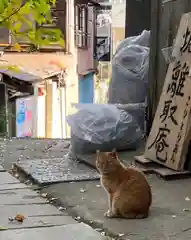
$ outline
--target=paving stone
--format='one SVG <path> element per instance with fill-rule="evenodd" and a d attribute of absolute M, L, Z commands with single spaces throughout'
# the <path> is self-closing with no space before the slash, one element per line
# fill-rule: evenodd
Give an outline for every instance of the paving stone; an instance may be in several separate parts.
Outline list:
<path fill-rule="evenodd" d="M 10 175 L 9 173 L 5 172 L 0 172 L 0 185 L 6 184 L 19 183 L 20 183 L 19 180 Z"/>
<path fill-rule="evenodd" d="M 16 215 L 17 214 L 22 214 L 27 217 L 46 216 L 67 215 L 67 213 L 59 211 L 57 208 L 49 204 L 33 204 L 31 205 L 10 205 L 0 206 L 0 219 L 5 219 Z"/>
<path fill-rule="evenodd" d="M 0 226 L 2 226 L 9 229 L 17 229 L 28 228 L 41 227 L 59 226 L 69 224 L 78 224 L 72 217 L 68 216 L 46 216 L 27 217 L 27 216 L 23 214 L 25 218 L 22 224 L 16 221 L 11 221 L 8 219 L 8 216 L 1 216 L 0 221 Z M 13 218 L 17 215 L 15 214 L 16 215 L 11 215 L 9 218 L 12 217 Z"/>
<path fill-rule="evenodd" d="M 26 174 L 31 176 L 37 183 L 42 184 L 61 182 L 76 181 L 88 180 L 92 180 L 99 179 L 99 175 L 97 171 L 96 170 L 91 168 L 84 164 L 73 160 L 65 156 L 65 157 L 61 158 L 45 159 L 25 160 L 19 161 L 21 162 L 16 163 L 16 166 L 23 170 Z"/>
<path fill-rule="evenodd" d="M 23 189 L 28 188 L 28 186 L 22 183 L 16 183 L 12 184 L 4 184 L 0 185 L 0 191 L 4 190 L 19 189 Z"/>
<path fill-rule="evenodd" d="M 0 191 L 0 205 L 6 204 L 5 205 L 9 204 L 13 205 L 14 204 L 38 204 L 46 203 L 46 199 L 40 197 L 36 192 L 29 189 L 16 189 L 11 190 L 4 190 Z"/>
<path fill-rule="evenodd" d="M 62 226 L 54 227 L 43 228 L 29 229 L 20 229 L 12 231 L 13 230 L 1 231 L 0 234 L 0 239 L 7 240 L 35 240 L 33 239 L 40 240 L 64 240 L 62 239 L 71 240 L 101 240 L 105 238 L 101 236 L 101 235 L 90 227 L 84 224 L 80 223 L 78 224 L 71 224 Z"/>

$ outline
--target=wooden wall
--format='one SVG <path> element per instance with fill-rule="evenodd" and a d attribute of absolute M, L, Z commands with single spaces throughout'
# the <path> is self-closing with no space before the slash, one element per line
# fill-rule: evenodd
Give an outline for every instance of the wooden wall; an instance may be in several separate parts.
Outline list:
<path fill-rule="evenodd" d="M 184 13 L 191 12 L 191 0 L 151 0 L 151 32 L 150 55 L 150 59 L 149 82 L 148 110 L 147 115 L 147 133 L 149 133 L 157 106 L 159 98 L 161 93 L 162 87 L 164 82 L 168 64 L 165 60 L 162 51 L 163 48 L 169 47 L 173 45 L 173 41 L 176 36 L 182 14 Z"/>

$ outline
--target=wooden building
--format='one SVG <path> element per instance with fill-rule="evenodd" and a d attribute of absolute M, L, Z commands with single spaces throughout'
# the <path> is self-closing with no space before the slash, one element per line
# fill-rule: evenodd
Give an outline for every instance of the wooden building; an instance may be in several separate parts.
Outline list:
<path fill-rule="evenodd" d="M 55 124 L 55 113 L 54 109 L 60 109 L 64 112 L 62 115 L 63 122 L 60 128 L 55 132 L 64 132 L 61 137 L 65 137 L 70 135 L 70 131 L 66 126 L 65 116 L 73 112 L 71 105 L 71 103 L 77 103 L 79 99 L 79 74 L 89 73 L 88 70 L 94 71 L 94 61 L 93 56 L 94 47 L 93 43 L 95 31 L 91 24 L 91 34 L 89 34 L 89 28 L 88 24 L 90 12 L 92 13 L 91 18 L 93 26 L 95 25 L 95 21 L 96 11 L 93 11 L 100 5 L 94 0 L 57 0 L 56 7 L 52 9 L 52 13 L 54 25 L 47 25 L 40 26 L 45 28 L 54 27 L 62 30 L 65 42 L 64 47 L 60 46 L 57 44 L 51 44 L 47 46 L 43 46 L 39 49 L 33 48 L 33 44 L 25 39 L 17 39 L 22 47 L 22 52 L 15 52 L 12 48 L 14 41 L 11 37 L 8 30 L 4 28 L 0 28 L 0 49 L 3 53 L 0 59 L 0 71 L 3 75 L 2 80 L 6 86 L 6 88 L 9 103 L 18 97 L 18 91 L 23 96 L 30 95 L 35 96 L 40 84 L 47 88 L 45 99 L 44 115 L 47 116 L 41 124 L 45 126 L 45 133 L 40 136 L 50 138 L 58 136 L 52 133 L 55 126 L 61 124 Z M 19 68 L 19 72 L 4 68 L 1 67 L 6 65 L 9 66 L 16 66 Z M 66 69 L 67 75 L 62 84 L 60 76 Z M 81 66 L 82 58 L 88 59 L 87 67 Z M 60 101 L 57 106 L 56 100 L 58 96 L 57 92 L 60 92 L 59 98 L 64 99 L 64 103 Z M 33 137 L 38 137 L 35 125 L 33 133 Z M 10 136 L 15 135 L 16 134 L 10 134 Z M 93 57 L 90 60 L 89 56 Z M 58 120 L 61 117 L 57 116 Z M 89 41 L 91 38 L 92 42 Z"/>
<path fill-rule="evenodd" d="M 165 78 L 168 66 L 168 62 L 165 58 L 164 54 L 170 56 L 174 40 L 176 36 L 182 14 L 186 13 L 191 11 L 191 0 L 141 0 L 143 1 L 126 0 L 126 37 L 133 36 L 140 34 L 144 29 L 151 30 L 150 49 L 150 56 L 149 79 L 148 99 L 147 120 L 147 133 L 149 134 L 161 92 L 162 88 Z"/>

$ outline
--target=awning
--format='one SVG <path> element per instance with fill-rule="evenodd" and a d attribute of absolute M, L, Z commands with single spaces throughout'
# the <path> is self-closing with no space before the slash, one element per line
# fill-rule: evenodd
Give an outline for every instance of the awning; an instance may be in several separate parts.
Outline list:
<path fill-rule="evenodd" d="M 0 73 L 2 73 L 15 78 L 21 80 L 32 83 L 35 82 L 50 78 L 59 74 L 72 63 L 72 56 L 67 54 L 61 53 L 6 53 L 1 57 L 0 58 Z"/>

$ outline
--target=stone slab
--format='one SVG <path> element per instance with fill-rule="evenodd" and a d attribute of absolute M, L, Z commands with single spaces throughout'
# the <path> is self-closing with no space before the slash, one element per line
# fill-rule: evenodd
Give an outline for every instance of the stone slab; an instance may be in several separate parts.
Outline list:
<path fill-rule="evenodd" d="M 12 146 L 18 149 L 18 150 L 33 149 L 39 149 L 46 148 L 48 149 L 59 144 L 60 145 L 61 143 L 66 144 L 64 143 L 68 143 L 71 141 L 68 139 L 51 139 L 45 138 L 47 139 L 31 138 L 10 138 L 12 139 L 7 139 L 7 147 Z M 3 143 L 2 141 L 2 145 L 5 145 L 4 141 Z"/>
<path fill-rule="evenodd" d="M 69 140 L 57 139 L 11 139 L 7 141 L 7 149 L 4 155 L 5 160 L 5 164 L 9 161 L 14 162 L 19 159 L 24 159 L 28 158 L 29 159 L 46 158 L 59 157 L 63 157 L 64 154 L 68 153 L 67 147 L 69 143 Z M 57 145 L 59 146 L 55 149 L 57 150 L 52 150 L 52 148 L 57 146 Z"/>
<path fill-rule="evenodd" d="M 31 228 L 44 227 L 59 226 L 67 224 L 77 224 L 77 222 L 69 216 L 59 216 L 61 215 L 55 216 L 44 216 L 28 217 L 23 214 L 25 217 L 25 218 L 22 224 L 16 221 L 10 221 L 7 216 L 1 216 L 0 221 L 0 226 L 3 227 L 10 229 L 16 229 Z M 14 215 L 10 216 L 14 218 L 17 215 Z"/>
<path fill-rule="evenodd" d="M 30 217 L 45 216 L 53 216 L 64 215 L 64 212 L 59 211 L 57 208 L 49 204 L 33 204 L 31 205 L 10 205 L 0 206 L 0 219 L 5 219 L 16 215 L 17 214 L 22 214 L 26 217 Z"/>
<path fill-rule="evenodd" d="M 99 175 L 97 171 L 96 170 L 91 168 L 84 164 L 69 158 L 65 156 L 64 158 L 43 159 L 27 160 L 23 160 L 15 164 L 16 167 L 23 171 L 28 175 L 29 175 L 39 184 L 43 184 L 61 182 L 81 181 L 84 180 L 94 180 L 99 179 Z"/>
<path fill-rule="evenodd" d="M 62 226 L 54 227 L 43 228 L 29 229 L 20 229 L 12 231 L 13 230 L 1 231 L 0 234 L 0 239 L 7 240 L 13 240 L 11 239 L 18 240 L 35 240 L 33 239 L 40 240 L 53 240 L 51 239 L 58 240 L 64 240 L 62 239 L 71 240 L 103 240 L 104 238 L 97 232 L 90 227 L 84 224 L 80 223 L 78 224 L 71 224 Z"/>
<path fill-rule="evenodd" d="M 16 183 L 14 184 L 4 184 L 0 185 L 0 191 L 5 190 L 7 190 L 16 189 L 14 190 L 19 189 L 23 189 L 28 188 L 28 186 L 22 183 Z"/>
<path fill-rule="evenodd" d="M 11 190 L 4 190 L 0 191 L 0 205 L 4 205 L 25 204 L 40 204 L 48 202 L 43 198 L 40 198 L 39 194 L 36 193 L 36 192 L 29 189 L 20 189 L 14 190 L 15 189 Z"/>
<path fill-rule="evenodd" d="M 1 164 L 1 158 L 5 169 L 10 169 L 12 165 L 13 162 L 14 164 L 17 160 L 32 159 L 38 159 L 43 158 L 41 159 L 58 158 L 62 158 L 63 156 L 64 155 L 68 153 L 68 151 L 66 148 L 58 150 L 52 150 L 52 147 L 56 146 L 62 142 L 64 143 L 69 142 L 67 139 L 25 139 L 18 139 L 14 138 L 12 139 L 8 139 L 6 145 L 6 152 L 5 150 L 0 151 L 0 162 Z M 4 155 L 1 157 L 1 151 Z M 0 150 L 1 150 L 1 141 L 0 143 Z"/>
<path fill-rule="evenodd" d="M 147 219 L 139 220 L 115 219 L 108 219 L 104 217 L 104 213 L 108 208 L 108 201 L 107 194 L 101 186 L 99 181 L 79 182 L 69 184 L 67 183 L 62 183 L 48 186 L 45 190 L 49 194 L 56 198 L 59 198 L 59 202 L 68 205 L 75 216 L 79 216 L 87 222 L 93 222 L 93 224 L 98 225 L 98 228 L 105 229 L 109 232 L 115 235 L 124 234 L 122 239 L 137 240 L 190 240 L 191 238 L 190 224 L 191 214 L 191 188 L 190 179 L 171 181 L 165 181 L 153 174 L 146 176 L 151 186 L 153 198 L 150 214 Z M 83 188 L 84 192 L 80 191 Z"/>
<path fill-rule="evenodd" d="M 5 172 L 0 172 L 0 185 L 7 184 L 20 183 L 19 180 L 10 175 L 9 173 Z"/>

